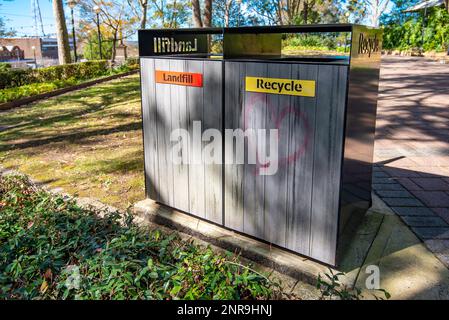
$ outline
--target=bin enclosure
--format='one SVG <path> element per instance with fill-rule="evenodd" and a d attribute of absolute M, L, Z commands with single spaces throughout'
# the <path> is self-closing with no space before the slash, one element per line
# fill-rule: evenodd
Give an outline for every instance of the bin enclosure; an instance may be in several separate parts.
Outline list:
<path fill-rule="evenodd" d="M 255 27 L 212 29 L 139 30 L 139 41 L 141 61 L 142 106 L 145 159 L 146 192 L 148 197 L 163 204 L 331 265 L 336 265 L 350 237 L 349 231 L 371 204 L 371 180 L 381 43 L 380 30 L 354 25 L 308 25 L 285 27 Z M 260 175 L 261 164 L 248 163 L 248 140 L 245 140 L 244 163 L 225 163 L 226 150 L 234 150 L 235 141 L 225 139 L 225 129 L 277 129 L 279 138 L 277 172 L 273 175 Z M 195 121 L 201 121 L 201 133 L 213 128 L 222 133 L 222 164 L 190 163 L 174 164 L 172 160 L 170 134 L 173 130 L 181 128 L 194 135 Z M 351 50 L 349 57 L 285 57 L 281 55 L 281 34 L 298 32 L 347 32 L 351 34 Z M 302 93 L 277 94 L 267 85 L 261 89 L 256 81 L 287 82 L 291 80 L 301 80 Z M 210 35 L 223 36 L 223 56 L 218 59 L 208 53 Z M 200 77 L 188 85 L 179 82 L 180 78 L 164 83 L 160 73 Z M 193 142 L 184 151 L 188 160 L 202 153 Z M 198 52 L 174 52 L 182 42 L 185 50 L 187 42 L 194 44 Z M 193 85 L 201 78 L 201 85 Z"/>
<path fill-rule="evenodd" d="M 174 129 L 186 129 L 193 138 L 194 121 L 201 121 L 203 132 L 209 128 L 214 128 L 221 131 L 222 125 L 222 107 L 220 98 L 222 94 L 222 68 L 221 61 L 203 60 L 190 60 L 146 58 L 141 60 L 142 90 L 142 112 L 144 127 L 145 161 L 146 183 L 148 196 L 152 199 L 169 206 L 198 216 L 217 223 L 222 223 L 222 170 L 220 164 L 176 164 L 172 161 L 170 135 Z M 203 87 L 188 86 L 157 83 L 154 78 L 156 70 L 189 73 L 202 74 Z M 194 163 L 193 158 L 201 154 L 201 150 L 192 149 L 187 151 L 187 157 Z"/>

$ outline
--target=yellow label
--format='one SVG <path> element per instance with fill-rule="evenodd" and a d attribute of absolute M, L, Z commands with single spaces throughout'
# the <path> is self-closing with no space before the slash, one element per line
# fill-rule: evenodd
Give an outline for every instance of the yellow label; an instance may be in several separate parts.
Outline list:
<path fill-rule="evenodd" d="M 315 97 L 315 81 L 311 80 L 297 80 L 289 79 L 273 78 L 251 77 L 246 77 L 246 91 L 255 92 L 288 95 L 302 96 L 309 97 Z"/>

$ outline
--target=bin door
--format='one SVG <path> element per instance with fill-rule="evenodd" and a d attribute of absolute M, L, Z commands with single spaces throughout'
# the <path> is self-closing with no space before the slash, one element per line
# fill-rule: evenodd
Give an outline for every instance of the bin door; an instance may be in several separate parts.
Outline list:
<path fill-rule="evenodd" d="M 222 131 L 222 61 L 163 58 L 141 58 L 142 104 L 145 158 L 146 188 L 148 197 L 165 205 L 190 213 L 222 225 L 222 171 L 220 163 L 205 163 L 202 159 L 202 153 L 208 141 L 202 141 L 202 134 L 208 129 Z M 179 156 L 183 159 L 181 163 L 173 158 Z M 189 139 L 181 141 L 186 132 Z M 181 149 L 173 149 L 175 145 L 184 147 Z M 201 128 L 195 131 L 195 126 Z"/>
<path fill-rule="evenodd" d="M 269 129 L 277 129 L 278 143 L 277 171 L 273 174 L 259 174 L 268 163 L 249 163 L 250 141 L 245 137 L 245 163 L 240 163 L 225 164 L 225 226 L 256 237 L 330 264 L 334 264 L 337 238 L 339 206 L 339 197 L 345 105 L 348 66 L 334 65 L 274 63 L 252 62 L 227 62 L 225 64 L 225 129 L 266 129 L 265 152 L 269 149 Z M 303 89 L 311 89 L 310 85 L 314 84 L 314 94 L 296 95 L 276 92 L 272 93 L 273 89 L 279 89 L 279 85 L 270 85 L 277 80 L 308 80 Z M 225 138 L 225 153 L 235 146 L 235 142 Z M 256 78 L 269 82 L 260 88 L 254 88 Z M 261 145 L 257 142 L 256 147 L 260 149 Z"/>

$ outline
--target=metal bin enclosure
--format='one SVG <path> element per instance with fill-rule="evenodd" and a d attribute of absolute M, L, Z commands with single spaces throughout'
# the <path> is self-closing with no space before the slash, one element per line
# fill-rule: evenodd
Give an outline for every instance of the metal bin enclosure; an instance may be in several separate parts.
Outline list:
<path fill-rule="evenodd" d="M 139 30 L 146 183 L 147 196 L 161 203 L 273 244 L 331 265 L 337 265 L 351 237 L 351 232 L 371 204 L 371 181 L 381 44 L 381 31 L 368 27 L 347 24 L 343 25 L 316 25 L 277 27 L 251 27 L 216 29 Z M 225 164 L 226 150 L 232 149 L 225 140 L 224 129 L 277 129 L 279 136 L 278 171 L 273 175 L 259 175 L 260 164 L 248 164 L 246 147 L 244 164 Z M 202 132 L 209 128 L 219 129 L 223 134 L 223 164 L 173 165 L 169 158 L 170 132 L 176 128 L 184 128 L 192 133 L 193 120 L 201 120 L 203 124 Z M 306 32 L 350 32 L 351 49 L 349 57 L 286 57 L 281 55 L 281 34 Z M 314 85 L 314 95 L 280 94 L 250 90 L 247 78 L 311 81 Z M 155 70 L 195 73 L 203 74 L 202 87 L 156 83 Z M 161 37 L 188 40 L 197 37 L 204 40 L 195 54 L 176 54 L 161 51 L 156 39 Z M 207 40 L 210 34 L 223 34 L 223 59 L 211 59 L 208 50 Z M 188 157 L 202 152 L 188 147 Z"/>
<path fill-rule="evenodd" d="M 341 173 L 344 120 L 348 66 L 343 65 L 252 62 L 229 62 L 225 61 L 225 74 L 227 86 L 225 101 L 225 128 L 279 129 L 279 151 L 278 172 L 273 175 L 257 175 L 257 164 L 225 165 L 225 226 L 323 261 L 331 261 L 334 248 L 328 245 L 335 242 L 339 208 L 339 194 Z M 316 84 L 316 97 L 302 97 L 245 91 L 245 80 L 248 76 L 253 77 L 313 80 Z"/>
<path fill-rule="evenodd" d="M 210 128 L 222 130 L 222 61 L 210 59 L 207 55 L 206 38 L 206 34 L 187 34 L 182 32 L 174 34 L 170 31 L 164 31 L 145 33 L 146 41 L 140 45 L 141 59 L 140 57 L 142 97 L 142 114 L 143 122 L 146 188 L 146 192 L 148 197 L 163 204 L 220 224 L 222 223 L 222 169 L 220 164 L 203 164 L 199 161 L 192 161 L 194 157 L 201 155 L 201 150 L 187 149 L 187 156 L 194 164 L 176 164 L 172 161 L 170 149 L 172 145 L 170 138 L 171 132 L 176 129 L 186 129 L 193 137 L 194 121 L 201 121 L 203 132 Z M 179 73 L 192 73 L 202 75 L 202 86 L 179 85 L 167 83 L 158 83 L 155 77 L 157 72 L 161 71 Z M 194 55 L 176 56 L 177 52 L 173 50 L 175 41 L 176 45 L 189 42 L 198 48 Z M 153 44 L 160 49 L 154 51 Z M 168 51 L 174 51 L 170 56 Z M 141 41 L 142 34 L 138 33 Z"/>

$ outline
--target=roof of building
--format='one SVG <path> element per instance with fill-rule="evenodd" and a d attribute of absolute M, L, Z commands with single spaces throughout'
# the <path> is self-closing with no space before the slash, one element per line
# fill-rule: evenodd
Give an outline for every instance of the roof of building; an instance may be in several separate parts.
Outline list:
<path fill-rule="evenodd" d="M 444 0 L 425 0 L 421 2 L 403 11 L 406 12 L 414 12 L 429 8 L 433 7 L 437 7 L 442 5 L 444 4 Z"/>

